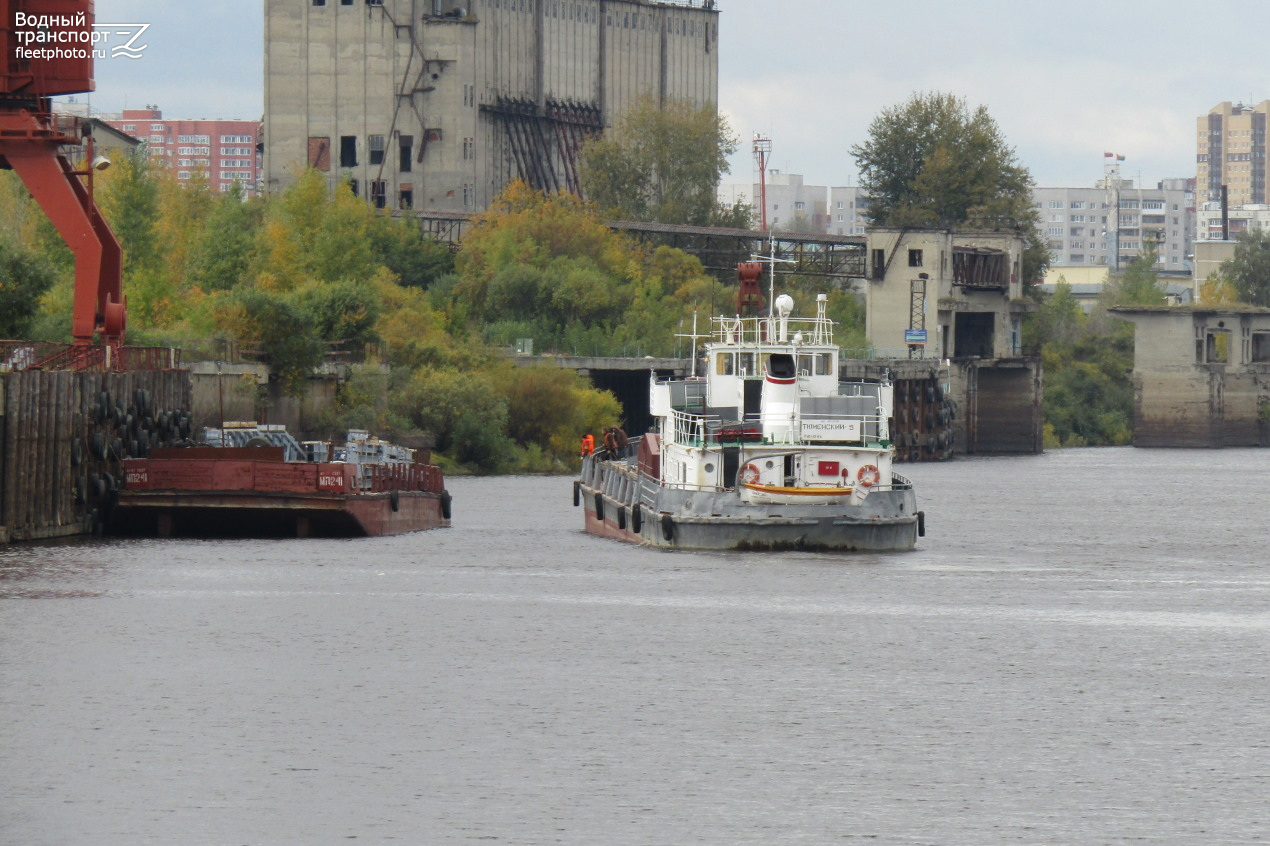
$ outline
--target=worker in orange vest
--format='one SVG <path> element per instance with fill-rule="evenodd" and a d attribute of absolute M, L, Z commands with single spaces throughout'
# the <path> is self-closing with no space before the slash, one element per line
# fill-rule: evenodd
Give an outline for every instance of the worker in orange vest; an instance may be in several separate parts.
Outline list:
<path fill-rule="evenodd" d="M 581 441 L 581 455 L 584 457 L 591 455 L 594 451 L 595 440 L 592 434 L 588 432 L 583 437 Z"/>

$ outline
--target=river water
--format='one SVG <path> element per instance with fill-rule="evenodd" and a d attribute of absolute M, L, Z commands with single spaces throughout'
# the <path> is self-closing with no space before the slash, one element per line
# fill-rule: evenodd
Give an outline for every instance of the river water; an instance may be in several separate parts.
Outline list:
<path fill-rule="evenodd" d="M 7 844 L 796 844 L 1232 844 L 1270 839 L 1270 572 L 1265 539 L 1270 450 L 1160 451 L 1123 448 L 909 466 L 928 525 L 916 552 L 882 555 L 673 553 L 584 536 L 568 478 L 452 479 L 454 527 L 391 539 L 274 541 L 93 541 L 0 550 L 0 842 Z"/>

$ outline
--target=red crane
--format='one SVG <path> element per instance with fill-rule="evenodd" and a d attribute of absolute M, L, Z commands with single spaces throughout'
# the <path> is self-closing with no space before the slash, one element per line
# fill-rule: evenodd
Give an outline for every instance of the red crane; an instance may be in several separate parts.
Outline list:
<path fill-rule="evenodd" d="M 0 0 L 0 167 L 14 170 L 75 255 L 75 279 L 72 332 L 75 346 L 93 345 L 95 335 L 107 347 L 122 347 L 126 322 L 125 301 L 122 294 L 121 247 L 93 201 L 92 176 L 95 165 L 90 124 L 71 118 L 52 115 L 52 96 L 93 91 L 93 0 Z M 66 148 L 84 147 L 84 169 L 75 169 Z"/>

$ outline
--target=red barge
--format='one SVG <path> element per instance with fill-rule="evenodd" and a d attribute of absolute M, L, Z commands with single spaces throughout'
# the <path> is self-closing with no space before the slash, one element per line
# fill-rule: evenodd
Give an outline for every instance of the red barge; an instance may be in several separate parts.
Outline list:
<path fill-rule="evenodd" d="M 278 537 L 345 537 L 390 535 L 449 526 L 451 500 L 439 467 L 413 460 L 413 450 L 391 446 L 360 433 L 350 433 L 349 443 L 340 449 L 318 441 L 300 445 L 284 433 L 269 439 L 256 434 L 252 433 L 245 446 L 197 446 L 154 449 L 145 457 L 123 460 L 124 479 L 111 515 L 111 532 L 116 534 L 149 536 Z M 287 460 L 299 451 L 301 460 Z"/>

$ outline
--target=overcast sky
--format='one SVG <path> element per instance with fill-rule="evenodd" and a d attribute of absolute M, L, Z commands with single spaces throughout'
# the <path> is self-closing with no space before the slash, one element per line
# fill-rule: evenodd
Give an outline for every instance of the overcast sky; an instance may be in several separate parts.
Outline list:
<path fill-rule="evenodd" d="M 855 185 L 856 171 L 848 149 L 866 138 L 869 123 L 881 110 L 907 101 L 914 92 L 939 91 L 963 97 L 971 108 L 984 104 L 1039 186 L 1086 187 L 1102 176 L 1103 152 L 1125 155 L 1122 175 L 1152 186 L 1161 178 L 1195 176 L 1195 119 L 1223 100 L 1257 103 L 1270 98 L 1270 18 L 1258 3 L 1223 0 L 1183 3 L 1172 0 L 1074 0 L 1045 4 L 981 0 L 899 0 L 867 3 L 854 0 L 720 0 L 720 106 L 741 142 L 727 181 L 746 182 L 753 178 L 751 142 L 756 131 L 772 139 L 771 167 L 803 175 L 809 184 Z M 137 44 L 147 43 L 142 58 L 98 60 L 93 106 L 105 112 L 157 103 L 170 118 L 259 118 L 262 110 L 262 0 L 223 0 L 212 4 L 147 0 L 96 0 L 97 22 L 152 24 Z"/>

